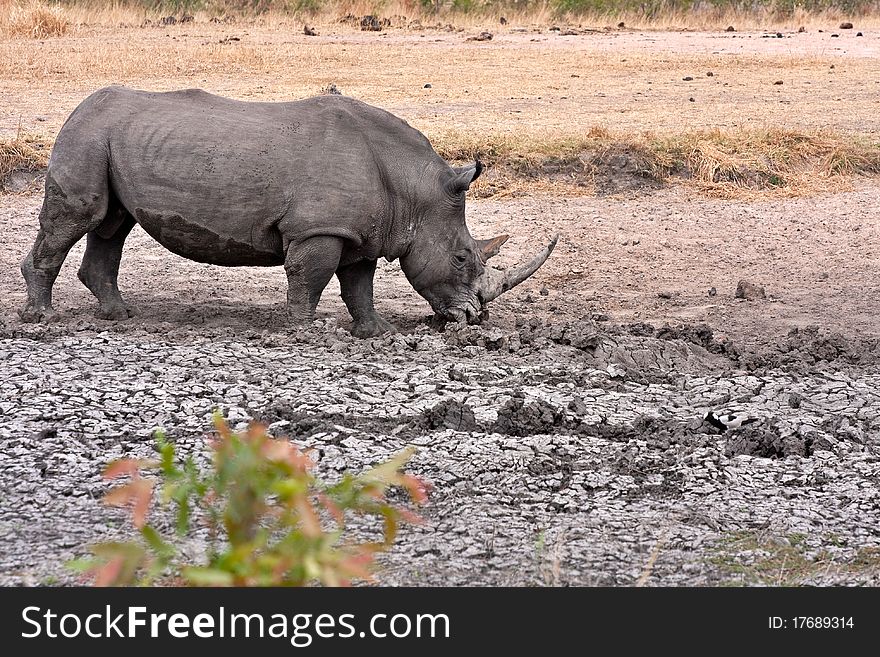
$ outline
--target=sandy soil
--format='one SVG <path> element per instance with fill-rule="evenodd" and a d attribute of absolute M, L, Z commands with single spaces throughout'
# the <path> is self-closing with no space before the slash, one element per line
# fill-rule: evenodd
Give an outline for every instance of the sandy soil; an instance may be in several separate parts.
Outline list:
<path fill-rule="evenodd" d="M 821 197 L 753 202 L 707 199 L 681 188 L 609 197 L 556 198 L 544 196 L 507 200 L 476 200 L 467 205 L 470 230 L 479 238 L 504 233 L 513 236 L 493 263 L 503 267 L 532 256 L 557 231 L 562 237 L 552 258 L 529 283 L 499 300 L 492 308 L 493 322 L 511 327 L 517 314 L 536 314 L 549 320 L 568 321 L 595 313 L 609 315 L 614 321 L 655 323 L 704 322 L 741 345 L 759 346 L 795 327 L 817 325 L 852 336 L 880 337 L 880 300 L 874 292 L 880 260 L 880 230 L 874 220 L 880 205 L 880 188 L 866 182 L 858 190 Z M 286 281 L 281 268 L 214 268 L 171 255 L 137 228 L 127 243 L 119 286 L 140 310 L 138 322 L 157 323 L 186 312 L 191 305 L 219 305 L 248 324 L 256 311 L 265 325 L 281 323 Z M 0 309 L 11 322 L 25 295 L 17 266 L 33 238 L 41 198 L 5 196 L 1 218 L 7 239 L 0 247 L 4 265 L 0 271 Z M 397 264 L 381 262 L 377 280 L 377 308 L 396 324 L 410 329 L 431 312 L 424 301 L 409 288 Z M 55 289 L 56 306 L 69 322 L 89 318 L 96 302 L 75 276 L 84 245 L 79 243 L 68 258 Z M 344 324 L 349 320 L 333 279 L 318 311 Z M 737 300 L 734 295 L 740 279 L 765 287 L 766 300 Z M 157 289 L 156 280 L 173 283 Z"/>
<path fill-rule="evenodd" d="M 501 29 L 490 42 L 466 41 L 480 30 L 362 33 L 340 26 L 326 26 L 319 37 L 305 37 L 298 29 L 200 23 L 181 26 L 118 29 L 95 28 L 40 42 L 18 39 L 0 41 L 0 134 L 14 133 L 18 128 L 54 134 L 68 114 L 92 90 L 111 83 L 161 90 L 193 86 L 228 96 L 259 100 L 288 100 L 314 95 L 331 82 L 348 94 L 398 113 L 434 139 L 451 133 L 476 134 L 580 134 L 592 125 L 629 132 L 673 133 L 714 128 L 826 128 L 848 133 L 875 134 L 879 81 L 875 60 L 880 44 L 880 31 L 866 29 L 861 38 L 855 30 L 786 32 L 781 39 L 770 33 L 668 33 L 617 31 L 565 36 L 542 27 L 523 32 Z"/>

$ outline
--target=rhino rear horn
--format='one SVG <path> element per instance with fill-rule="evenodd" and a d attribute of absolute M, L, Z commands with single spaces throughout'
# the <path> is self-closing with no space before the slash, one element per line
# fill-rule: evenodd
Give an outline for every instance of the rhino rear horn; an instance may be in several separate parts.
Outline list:
<path fill-rule="evenodd" d="M 478 248 L 480 252 L 481 258 L 484 263 L 490 258 L 496 255 L 500 252 L 500 247 L 509 239 L 508 235 L 504 234 L 493 238 L 485 240 L 475 240 Z"/>
<path fill-rule="evenodd" d="M 480 175 L 484 169 L 484 165 L 478 160 L 472 165 L 461 167 L 452 168 L 455 176 L 449 183 L 449 188 L 452 193 L 457 194 L 468 190 L 470 186 Z"/>
<path fill-rule="evenodd" d="M 542 266 L 552 252 L 558 241 L 559 236 L 557 233 L 547 245 L 530 261 L 521 265 L 503 271 L 492 268 L 486 269 L 480 291 L 480 298 L 485 305 L 507 291 L 523 282 Z"/>

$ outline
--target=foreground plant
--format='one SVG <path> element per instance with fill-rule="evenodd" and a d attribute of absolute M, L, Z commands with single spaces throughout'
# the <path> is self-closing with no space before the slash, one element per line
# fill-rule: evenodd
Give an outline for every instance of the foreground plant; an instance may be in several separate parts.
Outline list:
<path fill-rule="evenodd" d="M 98 586 L 168 584 L 236 586 L 301 586 L 316 582 L 328 585 L 347 585 L 354 579 L 368 579 L 375 554 L 391 547 L 401 521 L 416 522 L 420 519 L 405 508 L 390 503 L 386 496 L 390 487 L 399 486 L 419 505 L 426 499 L 425 484 L 400 470 L 413 454 L 410 449 L 358 476 L 347 474 L 335 485 L 322 484 L 312 473 L 314 464 L 307 454 L 287 440 L 271 438 L 263 425 L 253 424 L 243 433 L 232 432 L 222 417 L 217 415 L 212 467 L 203 473 L 190 457 L 179 465 L 173 446 L 157 433 L 159 461 L 123 459 L 112 462 L 105 471 L 105 478 L 129 477 L 127 482 L 106 494 L 105 503 L 131 508 L 133 524 L 140 533 L 140 540 L 102 543 L 92 547 L 94 558 L 75 562 L 73 566 L 88 573 Z M 209 551 L 204 563 L 188 563 L 173 542 L 146 521 L 157 488 L 155 480 L 143 477 L 145 471 L 156 471 L 160 483 L 160 503 L 176 507 L 176 538 L 183 539 L 192 532 L 194 516 L 204 519 L 210 531 Z M 375 542 L 349 542 L 342 540 L 347 515 L 380 517 L 382 539 Z"/>

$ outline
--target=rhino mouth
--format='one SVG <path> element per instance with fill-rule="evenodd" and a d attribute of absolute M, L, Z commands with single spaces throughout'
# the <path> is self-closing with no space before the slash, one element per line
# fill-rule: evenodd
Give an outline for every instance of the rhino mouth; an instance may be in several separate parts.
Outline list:
<path fill-rule="evenodd" d="M 485 305 L 482 301 L 477 298 L 469 298 L 466 302 L 462 303 L 445 305 L 439 305 L 433 308 L 436 314 L 445 320 L 455 322 L 473 324 L 479 323 L 484 313 Z"/>
<path fill-rule="evenodd" d="M 557 233 L 550 241 L 531 261 L 503 270 L 487 267 L 472 293 L 468 293 L 465 300 L 458 299 L 452 303 L 431 303 L 433 309 L 438 316 L 447 321 L 472 324 L 479 324 L 486 316 L 486 308 L 490 302 L 529 278 L 544 264 L 556 246 L 559 237 Z"/>
<path fill-rule="evenodd" d="M 483 312 L 482 308 L 478 309 L 469 306 L 463 309 L 461 308 L 449 308 L 439 313 L 443 318 L 453 322 L 475 324 L 480 322 Z"/>

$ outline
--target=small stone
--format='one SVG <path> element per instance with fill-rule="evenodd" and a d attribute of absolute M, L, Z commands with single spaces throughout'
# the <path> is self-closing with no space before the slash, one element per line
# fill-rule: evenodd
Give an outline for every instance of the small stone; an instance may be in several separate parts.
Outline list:
<path fill-rule="evenodd" d="M 832 36 L 830 37 L 835 38 L 839 38 L 839 34 L 834 33 L 830 35 Z"/>
<path fill-rule="evenodd" d="M 492 40 L 493 34 L 487 31 L 482 31 L 479 35 L 470 37 L 467 38 L 467 41 L 487 41 Z"/>
<path fill-rule="evenodd" d="M 783 34 L 779 32 L 776 33 L 776 38 L 783 38 Z"/>
<path fill-rule="evenodd" d="M 695 102 L 695 98 L 694 97 L 690 97 L 689 100 L 689 102 Z"/>
<path fill-rule="evenodd" d="M 509 22 L 508 21 L 503 15 L 501 18 L 500 16 L 500 21 L 499 21 L 501 25 L 505 25 Z"/>
<path fill-rule="evenodd" d="M 735 26 L 729 25 L 725 30 L 725 32 L 734 32 L 736 31 L 734 27 Z"/>
<path fill-rule="evenodd" d="M 853 29 L 853 24 L 850 22 L 843 22 L 839 25 L 839 29 L 845 30 L 848 29 Z"/>
<path fill-rule="evenodd" d="M 622 21 L 617 24 L 617 27 L 621 29 L 625 28 L 625 22 Z"/>
<path fill-rule="evenodd" d="M 423 86 L 423 88 L 428 89 L 432 88 L 432 84 L 430 83 L 425 83 Z"/>
<path fill-rule="evenodd" d="M 684 79 L 682 80 L 687 81 L 692 81 L 694 78 L 691 76 L 686 76 L 682 78 Z"/>
<path fill-rule="evenodd" d="M 674 295 L 675 297 L 675 293 L 671 291 L 662 291 L 658 292 L 657 296 L 662 299 L 669 299 L 673 298 Z"/>
<path fill-rule="evenodd" d="M 361 18 L 360 23 L 360 29 L 363 31 L 381 31 L 382 26 L 379 20 L 376 16 L 372 15 L 366 15 Z"/>
<path fill-rule="evenodd" d="M 734 296 L 736 298 L 751 300 L 760 299 L 766 299 L 766 294 L 765 290 L 762 286 L 754 284 L 745 280 L 740 280 L 737 286 Z"/>
<path fill-rule="evenodd" d="M 306 24 L 304 24 L 303 29 L 303 33 L 307 36 L 318 36 L 318 32 L 313 28 Z"/>
<path fill-rule="evenodd" d="M 713 285 L 708 291 L 708 296 L 710 297 L 714 297 L 717 295 L 717 291 L 715 287 Z"/>
<path fill-rule="evenodd" d="M 544 286 L 539 290 L 540 295 L 544 296 L 548 296 L 549 295 L 549 291 L 547 287 L 545 286 Z"/>
<path fill-rule="evenodd" d="M 712 71 L 708 71 L 706 74 L 707 77 L 713 77 L 714 75 L 714 73 Z"/>
<path fill-rule="evenodd" d="M 800 26 L 798 30 L 798 33 L 804 33 L 807 31 L 805 27 L 804 26 Z"/>
<path fill-rule="evenodd" d="M 856 33 L 856 37 L 863 37 L 863 33 L 860 31 Z"/>
<path fill-rule="evenodd" d="M 778 80 L 773 83 L 775 85 L 782 85 L 785 83 L 781 80 Z"/>

